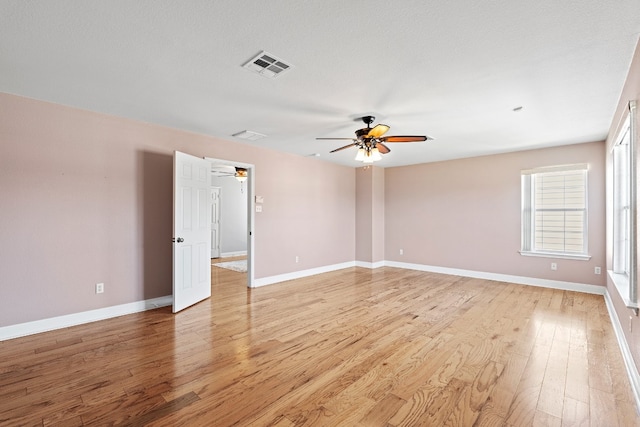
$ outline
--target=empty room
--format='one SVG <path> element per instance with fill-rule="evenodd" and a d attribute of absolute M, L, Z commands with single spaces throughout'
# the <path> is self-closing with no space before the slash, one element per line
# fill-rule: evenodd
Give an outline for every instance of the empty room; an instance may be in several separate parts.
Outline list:
<path fill-rule="evenodd" d="M 0 234 L 6 243 L 0 250 L 0 426 L 154 425 L 159 426 L 640 426 L 640 323 L 638 293 L 638 167 L 640 75 L 640 17 L 637 0 L 564 2 L 375 1 L 198 1 L 0 0 Z"/>

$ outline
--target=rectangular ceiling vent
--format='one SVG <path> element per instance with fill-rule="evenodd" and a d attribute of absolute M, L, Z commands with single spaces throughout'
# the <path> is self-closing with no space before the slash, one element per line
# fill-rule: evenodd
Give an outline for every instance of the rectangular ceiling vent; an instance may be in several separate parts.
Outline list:
<path fill-rule="evenodd" d="M 268 78 L 275 78 L 283 74 L 292 68 L 292 65 L 285 62 L 272 54 L 263 51 L 246 63 L 243 67 Z"/>
<path fill-rule="evenodd" d="M 261 139 L 266 137 L 266 135 L 251 131 L 247 130 L 244 131 L 240 132 L 239 132 L 232 135 L 232 136 L 243 139 L 253 141 Z"/>

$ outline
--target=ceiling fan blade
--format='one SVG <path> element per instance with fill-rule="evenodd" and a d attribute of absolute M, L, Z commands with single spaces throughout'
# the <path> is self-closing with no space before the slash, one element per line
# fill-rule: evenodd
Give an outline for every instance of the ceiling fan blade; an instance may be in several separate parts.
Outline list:
<path fill-rule="evenodd" d="M 369 138 L 379 138 L 388 131 L 390 127 L 386 125 L 382 124 L 379 124 L 370 130 L 367 136 Z"/>
<path fill-rule="evenodd" d="M 358 145 L 355 143 L 353 143 L 330 151 L 330 153 L 332 153 L 348 148 Z"/>
<path fill-rule="evenodd" d="M 426 136 L 390 136 L 381 138 L 382 143 L 383 142 L 391 143 L 414 142 L 425 141 L 428 139 L 433 139 Z"/>
<path fill-rule="evenodd" d="M 330 137 L 324 138 L 319 137 L 315 139 L 318 140 L 350 140 L 355 141 L 355 139 L 353 138 L 328 138 Z"/>
<path fill-rule="evenodd" d="M 386 154 L 390 152 L 390 150 L 387 146 L 380 142 L 379 141 L 376 145 L 376 146 L 381 154 Z"/>

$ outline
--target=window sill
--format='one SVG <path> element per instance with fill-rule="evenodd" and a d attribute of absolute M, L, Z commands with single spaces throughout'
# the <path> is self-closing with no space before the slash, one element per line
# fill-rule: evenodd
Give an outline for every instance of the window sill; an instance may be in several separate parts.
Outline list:
<path fill-rule="evenodd" d="M 524 256 L 538 257 L 553 258 L 564 259 L 581 260 L 586 261 L 591 259 L 591 255 L 558 253 L 540 252 L 523 251 L 519 251 L 520 254 Z"/>
<path fill-rule="evenodd" d="M 611 280 L 614 284 L 619 294 L 624 303 L 628 308 L 637 309 L 639 306 L 637 302 L 630 301 L 629 296 L 629 279 L 627 275 L 618 273 L 608 270 L 608 274 Z"/>

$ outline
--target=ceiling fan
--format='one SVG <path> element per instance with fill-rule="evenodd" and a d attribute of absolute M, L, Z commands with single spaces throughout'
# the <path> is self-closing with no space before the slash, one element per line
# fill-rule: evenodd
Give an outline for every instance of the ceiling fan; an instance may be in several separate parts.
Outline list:
<path fill-rule="evenodd" d="M 352 140 L 351 144 L 333 150 L 329 153 L 333 153 L 354 146 L 358 148 L 358 153 L 355 160 L 371 163 L 381 159 L 380 154 L 385 154 L 391 152 L 385 143 L 395 143 L 416 142 L 430 140 L 434 139 L 424 135 L 402 136 L 382 136 L 388 131 L 390 127 L 383 124 L 379 124 L 371 128 L 371 125 L 376 118 L 372 116 L 365 116 L 360 119 L 368 126 L 355 131 L 356 138 L 315 138 L 318 140 Z"/>
<path fill-rule="evenodd" d="M 215 176 L 222 177 L 227 176 L 234 177 L 241 182 L 245 181 L 248 177 L 248 172 L 246 168 L 230 166 L 228 165 L 216 165 L 212 167 L 212 174 Z"/>

